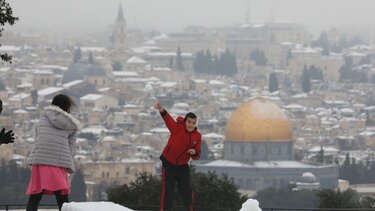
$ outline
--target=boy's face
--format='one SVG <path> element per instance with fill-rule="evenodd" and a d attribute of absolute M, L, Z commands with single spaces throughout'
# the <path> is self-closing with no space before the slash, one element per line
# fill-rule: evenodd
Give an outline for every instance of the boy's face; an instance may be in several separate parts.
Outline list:
<path fill-rule="evenodd" d="M 188 131 L 191 132 L 195 129 L 197 123 L 197 119 L 195 117 L 195 119 L 188 117 L 187 118 L 185 122 L 185 126 Z"/>

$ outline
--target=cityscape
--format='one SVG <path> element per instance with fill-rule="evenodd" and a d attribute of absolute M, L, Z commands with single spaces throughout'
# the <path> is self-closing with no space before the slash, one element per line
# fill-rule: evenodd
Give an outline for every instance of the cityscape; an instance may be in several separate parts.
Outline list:
<path fill-rule="evenodd" d="M 74 158 L 76 168 L 83 174 L 87 201 L 108 200 L 107 191 L 111 186 L 133 183 L 144 172 L 153 175 L 161 175 L 161 162 L 159 158 L 170 134 L 154 104 L 158 101 L 174 119 L 193 111 L 198 117 L 197 129 L 202 135 L 202 149 L 199 161 L 190 161 L 196 172 L 207 173 L 213 172 L 231 178 L 241 194 L 252 196 L 268 188 L 281 188 L 292 183 L 295 190 L 313 190 L 328 189 L 344 191 L 350 189 L 355 190 L 359 196 L 375 196 L 375 180 L 370 178 L 375 160 L 375 34 L 373 28 L 366 26 L 342 26 L 309 30 L 309 26 L 299 21 L 278 21 L 276 12 L 270 14 L 271 18 L 264 22 L 255 21 L 251 6 L 256 5 L 256 1 L 243 1 L 242 21 L 220 25 L 206 26 L 197 24 L 184 26 L 177 30 L 142 29 L 139 23 L 136 28 L 134 18 L 127 13 L 126 2 L 118 3 L 111 13 L 113 17 L 104 30 L 98 33 L 89 28 L 87 34 L 58 35 L 42 31 L 19 29 L 17 25 L 6 27 L 1 36 L 0 53 L 11 55 L 11 61 L 2 61 L 0 69 L 0 98 L 4 104 L 0 118 L 1 126 L 15 133 L 14 143 L 1 146 L 0 160 L 4 162 L 14 162 L 20 167 L 28 167 L 25 161 L 35 143 L 35 129 L 41 114 L 57 94 L 65 94 L 73 98 L 75 105 L 70 113 L 81 122 L 82 128 L 77 134 Z M 344 171 L 348 164 L 357 165 L 357 170 Z M 368 169 L 368 174 L 358 169 Z M 17 16 L 16 6 L 12 15 Z"/>

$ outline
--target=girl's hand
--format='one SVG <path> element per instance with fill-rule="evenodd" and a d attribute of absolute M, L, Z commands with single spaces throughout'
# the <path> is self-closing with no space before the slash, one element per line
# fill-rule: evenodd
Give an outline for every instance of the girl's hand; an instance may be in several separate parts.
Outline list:
<path fill-rule="evenodd" d="M 196 154 L 196 150 L 194 149 L 189 149 L 187 152 L 191 155 L 192 155 Z"/>
<path fill-rule="evenodd" d="M 155 109 L 156 109 L 160 112 L 164 112 L 164 108 L 163 107 L 160 103 L 161 102 L 156 102 L 155 106 L 154 104 Z"/>

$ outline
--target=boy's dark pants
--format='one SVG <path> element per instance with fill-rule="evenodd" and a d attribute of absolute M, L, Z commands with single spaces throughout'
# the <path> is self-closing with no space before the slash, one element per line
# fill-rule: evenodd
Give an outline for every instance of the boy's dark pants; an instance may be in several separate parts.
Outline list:
<path fill-rule="evenodd" d="M 194 198 L 190 183 L 190 173 L 188 164 L 180 166 L 172 165 L 167 161 L 163 161 L 162 172 L 162 193 L 160 210 L 165 211 L 169 211 L 172 209 L 173 203 L 174 186 L 177 181 L 177 183 L 179 192 L 183 201 L 185 208 L 189 211 L 194 211 L 193 204 L 194 206 Z"/>

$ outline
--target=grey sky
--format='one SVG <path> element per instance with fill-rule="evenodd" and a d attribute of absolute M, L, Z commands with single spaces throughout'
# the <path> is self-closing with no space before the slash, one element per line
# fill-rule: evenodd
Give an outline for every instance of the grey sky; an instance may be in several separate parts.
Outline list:
<path fill-rule="evenodd" d="M 114 22 L 119 4 L 122 4 L 128 27 L 144 29 L 154 29 L 160 31 L 178 31 L 189 25 L 216 26 L 224 26 L 244 22 L 247 5 L 249 5 L 252 22 L 263 22 L 271 20 L 272 14 L 275 20 L 286 21 L 293 21 L 306 24 L 309 29 L 316 32 L 334 26 L 375 26 L 375 19 L 373 10 L 375 6 L 375 0 L 8 0 L 14 11 L 14 15 L 19 16 L 20 20 L 13 28 L 25 31 L 25 29 L 49 30 L 56 32 L 76 33 L 105 31 L 108 26 Z"/>

